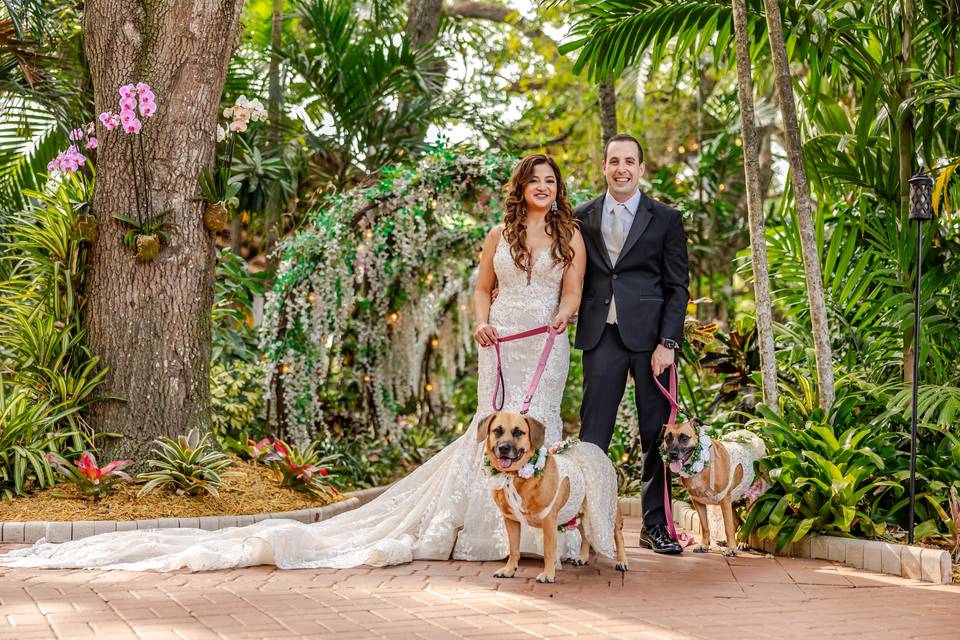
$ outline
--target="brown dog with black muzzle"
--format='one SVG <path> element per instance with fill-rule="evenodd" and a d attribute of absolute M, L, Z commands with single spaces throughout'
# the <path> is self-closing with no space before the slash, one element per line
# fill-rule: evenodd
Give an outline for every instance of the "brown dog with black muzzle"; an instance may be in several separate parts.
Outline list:
<path fill-rule="evenodd" d="M 739 430 L 726 434 L 720 441 L 707 435 L 700 420 L 694 418 L 688 421 L 665 425 L 663 445 L 671 471 L 678 474 L 698 514 L 701 526 L 701 541 L 695 552 L 705 552 L 709 550 L 711 542 L 707 505 L 719 505 L 722 513 L 726 538 L 726 550 L 723 555 L 734 556 L 738 547 L 736 538 L 737 524 L 733 508 L 734 502 L 763 490 L 763 483 L 755 475 L 754 462 L 765 455 L 765 445 L 757 435 L 749 431 Z"/>
<path fill-rule="evenodd" d="M 626 571 L 628 566 L 622 536 L 622 517 L 618 503 L 615 507 L 615 521 L 604 527 L 602 518 L 594 517 L 587 495 L 595 492 L 594 509 L 604 506 L 613 514 L 614 504 L 601 505 L 605 499 L 617 503 L 616 474 L 606 454 L 593 444 L 578 442 L 561 453 L 548 453 L 544 447 L 545 425 L 529 416 L 502 412 L 490 415 L 479 422 L 477 429 L 477 442 L 485 442 L 485 453 L 500 488 L 493 488 L 493 498 L 502 513 L 508 538 L 509 556 L 506 565 L 495 573 L 495 577 L 509 578 L 515 576 L 520 555 L 521 520 L 543 532 L 544 571 L 535 578 L 542 583 L 555 583 L 558 524 L 571 526 L 575 520 L 582 541 L 578 556 L 572 563 L 577 566 L 587 564 L 591 547 L 609 557 L 615 549 L 617 571 Z M 525 477 L 523 471 L 535 454 L 547 457 L 533 476 Z M 613 532 L 596 530 L 613 528 Z M 613 544 L 608 544 L 612 532 Z"/>

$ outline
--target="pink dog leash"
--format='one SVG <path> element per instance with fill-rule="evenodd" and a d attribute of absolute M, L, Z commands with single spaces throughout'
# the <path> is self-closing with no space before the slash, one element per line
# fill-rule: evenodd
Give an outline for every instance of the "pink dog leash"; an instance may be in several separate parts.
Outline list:
<path fill-rule="evenodd" d="M 503 337 L 499 337 L 494 344 L 497 357 L 497 377 L 492 402 L 493 411 L 497 412 L 502 410 L 504 402 L 505 386 L 503 379 L 500 344 L 506 342 L 527 338 L 544 333 L 548 334 L 546 342 L 538 362 L 537 368 L 520 410 L 520 414 L 527 414 L 534 395 L 546 366 L 551 351 L 559 331 L 548 325 Z"/>
<path fill-rule="evenodd" d="M 665 463 L 663 467 L 664 485 L 664 506 L 668 530 L 671 538 L 683 548 L 692 545 L 695 541 L 692 535 L 686 532 L 677 533 L 672 515 L 672 502 Z M 656 385 L 669 402 L 671 407 L 668 424 L 674 424 L 679 407 L 676 400 L 677 394 L 677 374 L 675 365 L 671 364 L 668 369 L 669 373 L 669 392 L 663 386 L 654 374 L 653 379 Z"/>

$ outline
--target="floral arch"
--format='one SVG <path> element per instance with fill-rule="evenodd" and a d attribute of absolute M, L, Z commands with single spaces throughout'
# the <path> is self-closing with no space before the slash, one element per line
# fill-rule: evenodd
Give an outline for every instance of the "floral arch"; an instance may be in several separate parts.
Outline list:
<path fill-rule="evenodd" d="M 280 433 L 300 444 L 317 435 L 345 435 L 362 430 L 372 437 L 394 433 L 400 415 L 423 416 L 448 403 L 472 349 L 469 320 L 472 288 L 470 284 L 485 233 L 500 217 L 499 194 L 512 166 L 512 159 L 494 154 L 465 155 L 453 149 L 436 148 L 414 167 L 386 168 L 375 185 L 356 188 L 326 200 L 312 215 L 309 226 L 279 247 L 283 255 L 273 291 L 268 295 L 260 337 L 268 390 L 268 422 Z"/>

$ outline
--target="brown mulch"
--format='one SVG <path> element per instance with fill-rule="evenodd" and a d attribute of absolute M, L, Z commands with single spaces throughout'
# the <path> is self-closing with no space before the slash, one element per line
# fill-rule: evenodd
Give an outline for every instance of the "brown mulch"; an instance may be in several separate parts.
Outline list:
<path fill-rule="evenodd" d="M 71 485 L 62 485 L 0 503 L 0 520 L 17 521 L 128 520 L 273 513 L 320 507 L 346 498 L 337 492 L 331 500 L 317 498 L 279 485 L 268 468 L 231 457 L 234 463 L 228 470 L 240 472 L 242 476 L 225 478 L 226 487 L 219 490 L 220 497 L 216 498 L 206 493 L 196 496 L 179 496 L 167 489 L 158 489 L 138 499 L 136 495 L 142 485 L 136 484 L 118 483 L 116 492 L 97 501 L 89 501 L 82 498 Z M 59 497 L 54 494 L 67 494 L 68 497 Z"/>

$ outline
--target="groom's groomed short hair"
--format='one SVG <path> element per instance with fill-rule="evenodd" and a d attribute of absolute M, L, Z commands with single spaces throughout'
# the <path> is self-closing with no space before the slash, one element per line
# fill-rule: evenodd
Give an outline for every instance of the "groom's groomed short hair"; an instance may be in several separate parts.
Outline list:
<path fill-rule="evenodd" d="M 611 143 L 618 141 L 626 141 L 633 142 L 637 146 L 639 153 L 638 162 L 643 163 L 643 149 L 638 139 L 631 135 L 627 134 L 616 134 L 609 139 L 604 146 L 603 153 L 603 160 L 606 161 L 608 149 Z"/>

